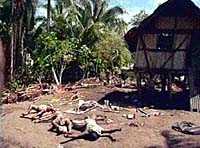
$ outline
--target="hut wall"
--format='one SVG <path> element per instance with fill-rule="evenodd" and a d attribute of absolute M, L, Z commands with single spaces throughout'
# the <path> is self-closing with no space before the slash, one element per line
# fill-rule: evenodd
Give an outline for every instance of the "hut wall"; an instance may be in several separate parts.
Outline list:
<path fill-rule="evenodd" d="M 174 37 L 174 43 L 173 48 L 176 49 L 178 49 L 176 48 L 182 49 L 179 51 L 159 51 L 159 49 L 156 50 L 157 46 L 158 36 L 160 34 L 143 34 L 142 37 L 145 44 L 145 47 L 144 47 L 140 38 L 139 37 L 138 45 L 138 49 L 136 53 L 136 67 L 139 68 L 146 69 L 148 66 L 148 61 L 149 63 L 150 68 L 154 69 L 158 69 L 177 70 L 185 70 L 186 68 L 186 53 L 188 48 L 190 44 L 191 36 L 187 34 L 176 34 Z M 146 60 L 145 52 L 146 51 L 147 57 L 147 59 Z M 186 36 L 188 38 L 185 40 Z M 148 49 L 144 51 L 144 48 L 146 49 Z M 183 49 L 185 49 L 185 51 L 182 50 Z"/>
<path fill-rule="evenodd" d="M 191 95 L 193 95 L 200 94 L 200 55 L 196 56 L 195 55 L 192 59 L 192 64 L 190 68 L 190 78 L 191 82 L 190 80 Z"/>
<path fill-rule="evenodd" d="M 157 34 L 144 34 L 143 37 L 145 44 L 147 49 L 156 49 L 157 47 L 156 48 L 157 44 L 158 36 Z"/>
<path fill-rule="evenodd" d="M 194 25 L 193 23 L 193 19 L 188 17 L 178 17 L 177 20 L 177 27 L 175 28 L 180 29 L 193 29 Z"/>
<path fill-rule="evenodd" d="M 188 36 L 188 34 L 176 34 L 174 38 L 174 45 L 175 49 L 179 48 L 180 49 L 188 49 L 189 45 L 190 45 L 191 35 Z M 183 43 L 181 46 L 182 41 Z M 186 37 L 186 41 L 185 39 Z"/>
<path fill-rule="evenodd" d="M 160 17 L 156 20 L 158 20 L 156 24 L 155 23 L 155 28 L 158 29 L 200 29 L 200 21 L 199 17 Z"/>
<path fill-rule="evenodd" d="M 176 34 L 174 37 L 174 44 L 173 46 L 176 50 L 177 48 L 182 49 L 188 49 L 190 42 L 191 38 L 190 34 L 188 37 L 188 34 Z M 155 49 L 157 48 L 158 34 L 144 34 L 143 37 L 144 42 L 146 47 L 144 48 L 150 49 Z M 143 47 L 141 40 L 139 39 L 137 48 L 140 49 L 142 49 Z M 184 40 L 184 42 L 179 48 L 179 46 Z M 187 38 L 185 41 L 186 36 Z"/>
<path fill-rule="evenodd" d="M 142 36 L 142 40 L 139 36 L 138 41 L 137 49 L 144 49 L 142 48 L 151 49 L 156 49 L 157 37 L 158 39 L 157 35 L 158 36 L 157 34 L 143 34 Z M 145 45 L 145 46 L 144 48 L 143 41 Z"/>
<path fill-rule="evenodd" d="M 143 47 L 142 42 L 140 38 L 138 38 L 137 50 L 138 49 L 144 48 Z"/>
<path fill-rule="evenodd" d="M 184 51 L 178 51 L 174 53 L 168 52 L 156 52 L 146 51 L 147 55 L 147 60 L 148 58 L 149 64 L 151 69 L 159 69 L 176 70 L 184 70 L 186 69 L 185 60 L 186 56 L 186 52 Z M 139 68 L 147 68 L 148 66 L 146 58 L 143 50 L 141 50 L 136 53 L 136 67 Z"/>
<path fill-rule="evenodd" d="M 194 27 L 194 29 L 200 29 L 200 18 L 198 17 L 194 17 L 193 21 Z"/>
<path fill-rule="evenodd" d="M 192 68 L 189 70 L 189 74 L 190 86 L 190 94 L 191 98 L 196 96 L 199 95 L 200 95 L 200 85 L 199 87 L 198 82 L 200 82 L 199 78 L 200 70 L 199 72 L 194 70 L 194 68 Z"/>
<path fill-rule="evenodd" d="M 159 17 L 157 23 L 156 24 L 156 28 L 159 29 L 174 29 L 175 23 L 175 18 L 173 17 Z"/>
<path fill-rule="evenodd" d="M 200 48 L 200 44 L 198 43 L 194 44 L 196 45 L 196 51 L 194 47 L 193 51 L 194 51 L 192 54 L 191 61 L 191 65 L 189 70 L 190 90 L 190 102 L 191 112 L 194 109 L 196 109 L 199 113 L 200 109 L 200 54 L 199 50 Z"/>

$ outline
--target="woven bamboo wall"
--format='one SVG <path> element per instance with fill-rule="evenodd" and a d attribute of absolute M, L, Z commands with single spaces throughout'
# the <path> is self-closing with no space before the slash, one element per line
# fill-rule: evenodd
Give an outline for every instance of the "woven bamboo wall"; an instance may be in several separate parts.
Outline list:
<path fill-rule="evenodd" d="M 184 51 L 179 51 L 175 53 L 167 52 L 151 52 L 147 51 L 147 56 L 150 66 L 150 68 L 154 69 L 158 69 L 163 68 L 161 69 L 176 70 L 184 70 L 186 69 L 185 60 L 186 56 L 186 52 Z M 146 58 L 145 57 L 144 51 L 141 50 L 136 53 L 136 67 L 139 68 L 146 68 L 148 67 Z M 165 66 L 162 65 L 166 64 L 165 65 Z M 168 60 L 169 59 L 170 57 L 170 60 Z M 168 61 L 167 63 L 167 59 Z"/>
<path fill-rule="evenodd" d="M 199 18 L 191 17 L 159 17 L 157 20 L 156 24 L 155 22 L 155 28 L 158 29 L 196 29 L 200 28 L 200 23 Z"/>

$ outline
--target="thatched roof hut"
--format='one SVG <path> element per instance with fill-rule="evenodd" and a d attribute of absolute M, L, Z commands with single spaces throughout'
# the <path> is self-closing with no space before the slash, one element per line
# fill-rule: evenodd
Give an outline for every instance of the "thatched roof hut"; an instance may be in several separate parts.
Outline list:
<path fill-rule="evenodd" d="M 174 77 L 181 76 L 181 75 L 185 77 L 184 82 L 189 85 L 190 91 L 190 96 L 195 96 L 200 94 L 200 52 L 200 9 L 190 0 L 168 0 L 168 1 L 159 6 L 153 13 L 143 21 L 141 23 L 138 28 L 133 28 L 129 30 L 125 36 L 125 40 L 127 41 L 130 51 L 135 52 L 136 58 L 136 63 L 135 68 L 138 74 L 138 85 L 141 86 L 141 79 L 142 75 L 150 74 L 150 79 L 153 80 L 154 76 L 159 74 L 161 78 L 162 76 L 163 85 L 169 85 L 173 82 Z M 163 86 L 164 90 L 165 86 Z"/>

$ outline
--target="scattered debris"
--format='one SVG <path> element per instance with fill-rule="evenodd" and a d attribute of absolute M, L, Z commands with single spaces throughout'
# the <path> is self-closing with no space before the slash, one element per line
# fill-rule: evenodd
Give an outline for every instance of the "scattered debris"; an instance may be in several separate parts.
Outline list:
<path fill-rule="evenodd" d="M 104 100 L 104 104 L 105 106 L 109 106 L 110 105 L 109 100 Z"/>
<path fill-rule="evenodd" d="M 138 109 L 136 110 L 142 113 L 141 117 L 150 117 L 150 115 L 142 110 L 143 109 Z"/>
<path fill-rule="evenodd" d="M 119 113 L 119 111 L 117 111 L 109 109 L 104 109 L 104 112 L 110 112 L 115 113 Z"/>
<path fill-rule="evenodd" d="M 151 115 L 156 116 L 158 116 L 162 114 L 159 112 L 155 112 L 157 111 L 153 112 L 152 111 Z"/>
<path fill-rule="evenodd" d="M 135 118 L 135 114 L 123 114 L 122 117 L 129 119 L 131 119 Z"/>
<path fill-rule="evenodd" d="M 145 122 L 143 122 L 139 125 L 144 126 L 145 124 Z"/>
<path fill-rule="evenodd" d="M 70 91 L 75 89 L 86 88 L 99 86 L 103 85 L 102 81 L 98 80 L 100 79 L 95 77 L 93 78 L 81 79 L 81 80 L 75 83 L 66 85 L 65 87 L 64 85 L 64 90 L 66 90 Z"/>
<path fill-rule="evenodd" d="M 57 148 L 63 148 L 65 147 L 59 144 Z"/>
<path fill-rule="evenodd" d="M 91 107 L 90 109 L 83 111 L 77 111 L 77 109 L 70 109 L 66 111 L 63 112 L 65 113 L 74 114 L 81 115 L 79 114 L 84 114 L 92 110 Z"/>
<path fill-rule="evenodd" d="M 183 89 L 179 87 L 174 83 L 172 83 L 171 88 L 172 91 L 178 93 L 178 92 L 182 92 L 183 90 Z"/>
<path fill-rule="evenodd" d="M 135 114 L 128 114 L 127 117 L 127 119 L 131 119 L 135 118 Z"/>
<path fill-rule="evenodd" d="M 75 93 L 71 96 L 70 101 L 77 101 L 81 99 L 84 99 L 85 97 L 81 95 L 76 91 L 77 92 L 73 92 Z"/>
<path fill-rule="evenodd" d="M 150 117 L 150 115 L 146 114 L 142 114 L 141 117 Z"/>
<path fill-rule="evenodd" d="M 122 117 L 126 118 L 127 116 L 127 114 L 123 114 Z"/>
<path fill-rule="evenodd" d="M 200 126 L 198 126 L 195 124 L 191 122 L 183 121 L 181 122 L 177 122 L 172 125 L 172 129 L 177 130 L 175 131 L 181 132 L 185 134 L 196 135 L 200 135 Z"/>
<path fill-rule="evenodd" d="M 35 84 L 31 86 L 26 88 L 27 89 L 21 89 L 14 92 L 3 92 L 2 94 L 2 98 L 1 103 L 5 104 L 12 103 L 20 102 L 28 100 L 33 100 L 37 99 L 42 95 L 49 94 L 53 93 L 54 89 L 53 91 L 48 84 L 44 83 L 45 84 Z"/>
<path fill-rule="evenodd" d="M 138 124 L 134 123 L 136 122 L 133 122 L 129 123 L 129 126 L 132 127 L 138 127 Z"/>
<path fill-rule="evenodd" d="M 120 109 L 120 107 L 118 106 L 111 105 L 110 108 L 115 111 L 119 111 Z"/>
<path fill-rule="evenodd" d="M 14 129 L 16 129 L 23 132 L 25 130 L 22 128 L 17 127 Z"/>

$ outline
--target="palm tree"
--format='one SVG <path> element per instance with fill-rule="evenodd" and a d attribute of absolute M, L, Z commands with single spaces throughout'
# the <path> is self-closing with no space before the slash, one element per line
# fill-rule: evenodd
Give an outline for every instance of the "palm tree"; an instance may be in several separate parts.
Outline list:
<path fill-rule="evenodd" d="M 8 60 L 10 56 L 9 55 L 10 37 L 10 30 L 11 24 L 10 26 L 11 10 L 12 10 L 10 6 L 11 6 L 11 1 L 1 1 L 0 4 L 0 38 L 1 52 L 1 67 L 1 78 L 2 82 L 0 83 L 3 83 L 3 79 L 3 74 L 8 73 L 9 63 L 8 65 L 9 60 Z M 5 81 L 6 83 L 8 79 L 8 75 L 4 75 Z M 1 84 L 3 85 L 5 84 Z M 4 68 L 6 69 L 3 69 Z"/>
<path fill-rule="evenodd" d="M 47 30 L 50 31 L 50 14 L 51 4 L 51 0 L 48 0 L 47 7 Z"/>
<path fill-rule="evenodd" d="M 107 30 L 116 32 L 120 34 L 124 33 L 127 26 L 127 23 L 119 17 L 121 15 L 125 13 L 123 9 L 121 7 L 117 6 L 110 8 L 108 8 L 108 4 L 106 0 L 81 0 L 83 1 L 78 1 L 78 3 L 76 3 L 77 17 L 78 18 L 77 23 L 78 21 L 82 28 L 82 34 L 83 44 L 87 44 L 88 43 L 90 45 L 96 41 L 97 41 L 99 37 L 98 33 L 102 33 Z"/>
<path fill-rule="evenodd" d="M 24 49 L 27 48 L 26 40 L 27 38 L 34 26 L 34 18 L 36 9 L 36 5 L 37 1 L 35 0 L 14 0 L 11 5 L 12 9 L 11 16 L 11 23 L 10 21 L 12 33 L 11 36 L 11 53 L 10 51 L 11 56 L 10 63 L 11 79 L 12 81 L 15 77 L 15 73 L 18 68 L 23 65 Z"/>
<path fill-rule="evenodd" d="M 92 23 L 102 22 L 103 23 L 107 26 L 110 31 L 110 29 L 112 30 L 114 29 L 122 23 L 126 23 L 121 19 L 120 20 L 119 16 L 125 13 L 123 9 L 122 8 L 118 6 L 113 6 L 115 7 L 108 8 L 108 2 L 105 0 L 84 0 L 80 1 L 79 11 L 83 13 L 84 11 L 86 16 L 92 20 Z M 116 31 L 115 29 L 114 31 Z"/>
<path fill-rule="evenodd" d="M 50 26 L 51 32 L 56 33 L 56 37 L 60 40 L 64 40 L 74 38 L 78 39 L 80 41 L 76 51 L 74 51 L 76 56 L 76 62 L 79 62 L 80 55 L 82 48 L 79 48 L 85 45 L 88 47 L 88 50 L 93 50 L 95 43 L 102 39 L 101 37 L 105 32 L 110 31 L 114 31 L 123 34 L 126 24 L 123 20 L 119 18 L 119 14 L 120 15 L 124 13 L 123 9 L 117 6 L 112 8 L 108 8 L 108 4 L 106 0 L 55 0 L 55 5 L 51 6 L 51 8 L 48 8 L 47 5 L 45 6 L 48 11 L 50 10 L 49 14 L 51 13 L 51 22 Z M 89 57 L 93 55 L 88 54 L 88 59 L 97 58 L 95 57 Z"/>
<path fill-rule="evenodd" d="M 131 25 L 134 27 L 138 27 L 143 20 L 149 16 L 149 15 L 145 10 L 141 10 L 140 12 L 134 15 L 131 21 Z"/>

